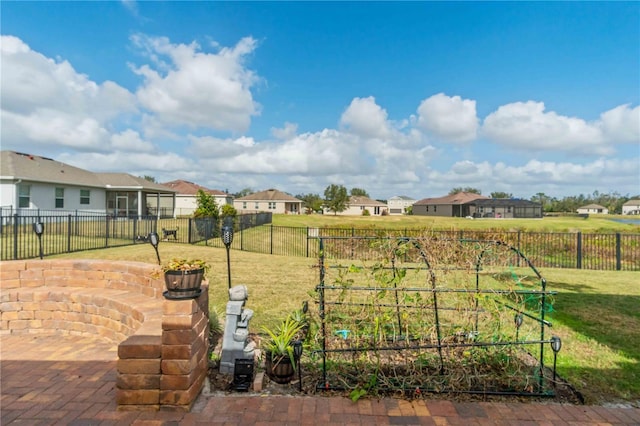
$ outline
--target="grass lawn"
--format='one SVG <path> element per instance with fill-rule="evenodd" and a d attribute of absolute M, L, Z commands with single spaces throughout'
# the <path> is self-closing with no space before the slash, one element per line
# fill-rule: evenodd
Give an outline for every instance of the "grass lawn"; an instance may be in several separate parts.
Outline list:
<path fill-rule="evenodd" d="M 609 401 L 631 401 L 640 407 L 640 273 L 557 269 L 542 269 L 541 273 L 548 281 L 548 290 L 557 290 L 550 319 L 553 325 L 551 333 L 561 337 L 564 343 L 558 359 L 558 372 L 584 394 L 588 404 Z M 291 311 L 299 308 L 304 300 L 312 301 L 310 294 L 319 280 L 316 259 L 258 254 L 240 251 L 231 251 L 232 285 L 245 284 L 249 289 L 248 307 L 256 312 L 251 324 L 252 331 L 260 332 L 262 325 L 273 326 Z M 220 248 L 161 243 L 159 249 L 162 261 L 174 257 L 192 257 L 203 258 L 213 266 L 209 273 L 211 305 L 223 313 L 227 300 L 227 270 L 225 250 Z M 149 244 L 53 256 L 49 258 L 93 258 L 136 261 L 156 263 L 155 253 Z M 552 361 L 550 357 L 546 360 L 547 366 Z"/>
<path fill-rule="evenodd" d="M 577 217 L 547 217 L 540 219 L 474 219 L 404 215 L 400 216 L 344 216 L 315 214 L 311 215 L 288 215 L 278 214 L 273 216 L 273 224 L 280 226 L 303 227 L 348 227 L 363 228 L 372 227 L 386 229 L 412 229 L 457 230 L 465 229 L 474 230 L 524 230 L 532 232 L 572 232 L 581 231 L 586 233 L 601 232 L 625 232 L 640 233 L 640 226 L 617 222 L 612 219 L 629 217 L 612 215 L 592 215 L 585 219 Z"/>

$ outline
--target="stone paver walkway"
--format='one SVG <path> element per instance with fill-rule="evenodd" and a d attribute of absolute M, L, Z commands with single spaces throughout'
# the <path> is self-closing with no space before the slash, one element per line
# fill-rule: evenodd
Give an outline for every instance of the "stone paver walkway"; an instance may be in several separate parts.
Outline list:
<path fill-rule="evenodd" d="M 135 412 L 117 411 L 115 401 L 116 347 L 108 342 L 80 336 L 22 336 L 0 335 L 0 425 L 7 425 L 167 425 L 348 425 L 640 425 L 640 409 L 531 403 L 455 402 L 444 400 L 423 400 L 409 401 L 387 398 L 376 400 L 363 399 L 354 404 L 348 398 L 319 396 L 309 397 L 267 396 L 252 394 L 236 394 L 220 396 L 200 396 L 190 413 L 161 412 Z"/>

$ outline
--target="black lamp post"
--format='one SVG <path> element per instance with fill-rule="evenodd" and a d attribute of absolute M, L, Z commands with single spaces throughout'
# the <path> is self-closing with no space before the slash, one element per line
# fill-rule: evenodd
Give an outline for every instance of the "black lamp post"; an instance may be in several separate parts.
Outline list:
<path fill-rule="evenodd" d="M 158 250 L 159 241 L 159 237 L 157 233 L 155 232 L 150 232 L 148 236 L 149 243 L 154 247 L 156 254 L 158 262 L 158 264 L 161 264 L 161 262 Z"/>
<path fill-rule="evenodd" d="M 42 237 L 44 230 L 44 224 L 41 222 L 34 222 L 33 225 L 33 229 L 37 236 L 39 241 L 39 255 L 40 259 L 43 259 L 43 254 Z"/>
<path fill-rule="evenodd" d="M 226 249 L 227 256 L 228 276 L 228 288 L 231 289 L 231 282 L 230 259 L 230 247 L 233 241 L 233 217 L 227 216 L 224 220 L 224 224 L 222 228 L 222 232 L 221 237 Z"/>
<path fill-rule="evenodd" d="M 301 340 L 297 340 L 293 342 L 294 358 L 295 356 L 297 366 L 299 383 L 299 391 L 302 392 L 302 387 L 301 368 L 301 364 L 300 362 L 303 350 L 303 345 Z"/>
<path fill-rule="evenodd" d="M 516 328 L 516 336 L 515 340 L 518 341 L 519 337 L 519 330 L 523 323 L 524 318 L 523 317 L 522 313 L 517 313 L 514 318 L 514 320 Z"/>
<path fill-rule="evenodd" d="M 560 338 L 556 336 L 552 336 L 551 341 L 551 346 L 554 354 L 553 369 L 553 374 L 554 388 L 556 385 L 556 368 L 557 354 L 560 350 L 562 346 L 562 342 Z"/>

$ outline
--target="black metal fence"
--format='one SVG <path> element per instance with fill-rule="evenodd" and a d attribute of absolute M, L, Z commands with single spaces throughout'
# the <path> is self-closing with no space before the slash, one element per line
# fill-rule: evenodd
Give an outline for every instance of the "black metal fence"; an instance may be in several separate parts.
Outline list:
<path fill-rule="evenodd" d="M 614 233 L 554 233 L 511 231 L 441 231 L 410 229 L 398 230 L 339 228 L 292 227 L 271 225 L 272 214 L 266 212 L 236 216 L 234 223 L 235 236 L 231 248 L 239 250 L 268 254 L 315 258 L 319 256 L 318 237 L 340 237 L 340 243 L 332 245 L 325 255 L 334 258 L 365 260 L 374 253 L 360 241 L 351 237 L 403 236 L 412 238 L 455 239 L 470 239 L 502 241 L 516 248 L 523 253 L 536 265 L 540 267 L 640 271 L 640 234 Z M 44 255 L 49 255 L 93 249 L 121 246 L 144 242 L 149 232 L 154 231 L 158 233 L 163 242 L 190 244 L 200 243 L 216 247 L 224 247 L 219 235 L 220 224 L 208 219 L 178 218 L 157 219 L 157 217 L 121 218 L 70 211 L 66 216 L 54 215 L 26 216 L 17 214 L 0 216 L 0 260 L 33 258 L 38 256 L 38 240 L 32 228 L 34 222 L 39 221 L 45 223 L 45 231 L 42 238 Z M 520 266 L 518 259 L 514 259 L 515 266 Z"/>

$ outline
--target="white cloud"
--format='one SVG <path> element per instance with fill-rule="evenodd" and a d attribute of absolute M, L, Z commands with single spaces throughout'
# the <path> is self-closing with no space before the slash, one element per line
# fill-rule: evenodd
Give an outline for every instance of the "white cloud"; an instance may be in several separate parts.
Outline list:
<path fill-rule="evenodd" d="M 341 126 L 349 132 L 364 138 L 388 139 L 392 133 L 391 127 L 388 121 L 386 111 L 376 104 L 374 96 L 365 98 L 354 98 L 342 115 L 340 122 Z"/>
<path fill-rule="evenodd" d="M 155 149 L 153 144 L 147 141 L 142 140 L 139 133 L 133 130 L 129 129 L 117 134 L 111 135 L 111 148 L 127 151 L 142 152 L 151 152 Z"/>
<path fill-rule="evenodd" d="M 141 104 L 160 120 L 171 126 L 185 126 L 242 132 L 248 129 L 252 116 L 259 114 L 259 106 L 253 99 L 251 89 L 259 80 L 255 73 L 244 66 L 243 62 L 246 56 L 255 50 L 257 43 L 252 37 L 244 37 L 232 48 L 221 48 L 218 53 L 204 53 L 196 42 L 189 44 L 173 44 L 165 37 L 154 38 L 138 34 L 131 37 L 132 42 L 151 59 L 152 65 L 146 64 L 133 69 L 135 73 L 143 77 L 143 84 L 136 93 Z"/>
<path fill-rule="evenodd" d="M 632 109 L 626 104 L 614 108 L 601 114 L 599 124 L 606 139 L 614 143 L 622 143 L 627 142 L 640 143 L 640 105 Z"/>
<path fill-rule="evenodd" d="M 528 101 L 508 104 L 500 107 L 485 118 L 483 126 L 483 134 L 497 143 L 524 150 L 539 151 L 564 151 L 587 154 L 609 155 L 614 151 L 607 143 L 599 126 L 578 118 L 562 116 L 554 112 L 545 112 L 545 105 L 541 102 Z"/>
<path fill-rule="evenodd" d="M 450 97 L 442 93 L 438 93 L 422 101 L 417 110 L 418 114 L 417 126 L 439 139 L 452 142 L 461 143 L 473 141 L 477 137 L 478 123 L 478 119 L 476 115 L 476 102 L 473 100 L 463 99 L 459 96 Z"/>
<path fill-rule="evenodd" d="M 197 169 L 196 163 L 193 159 L 185 158 L 177 154 L 169 152 L 134 152 L 117 151 L 108 153 L 95 153 L 63 154 L 57 157 L 56 159 L 69 164 L 96 172 L 118 172 L 129 173 L 136 176 L 149 175 L 156 177 L 158 181 L 169 181 L 165 177 L 173 173 L 182 176 L 184 171 L 194 170 Z"/>
<path fill-rule="evenodd" d="M 276 127 L 271 128 L 271 134 L 276 138 L 281 140 L 285 140 L 293 138 L 297 134 L 298 125 L 293 123 L 285 122 L 284 128 L 274 128 Z"/>
<path fill-rule="evenodd" d="M 88 79 L 86 75 L 76 72 L 67 61 L 56 61 L 30 49 L 28 45 L 18 38 L 11 36 L 2 36 L 0 45 L 2 69 L 1 77 L 2 93 L 2 103 L 0 115 L 2 127 L 2 142 L 4 148 L 17 148 L 26 144 L 41 146 L 60 145 L 84 150 L 93 149 L 97 150 L 108 149 L 109 133 L 107 129 L 109 123 L 121 115 L 135 111 L 134 97 L 127 90 L 112 82 L 98 84 Z"/>

